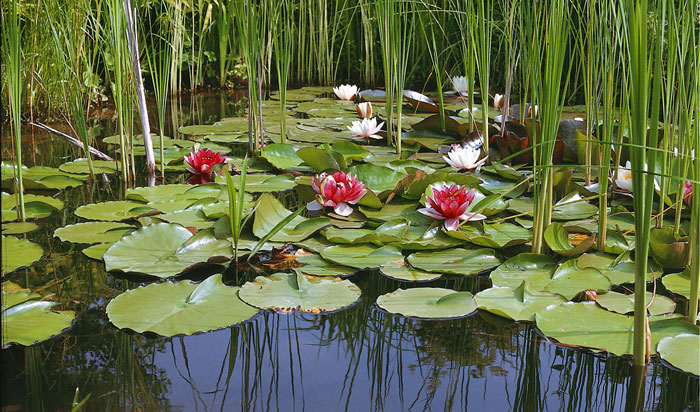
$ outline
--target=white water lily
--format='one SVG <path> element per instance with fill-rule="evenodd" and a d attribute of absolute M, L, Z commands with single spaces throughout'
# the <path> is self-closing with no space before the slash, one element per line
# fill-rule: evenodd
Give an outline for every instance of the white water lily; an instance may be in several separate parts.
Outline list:
<path fill-rule="evenodd" d="M 457 144 L 451 145 L 451 150 L 443 158 L 449 165 L 459 170 L 467 170 L 469 171 L 474 170 L 478 171 L 482 165 L 483 165 L 487 158 L 485 157 L 479 160 L 481 153 L 481 149 L 475 149 L 469 146 L 463 147 Z"/>
<path fill-rule="evenodd" d="M 454 90 L 460 94 L 464 94 L 468 93 L 468 87 L 467 80 L 465 76 L 456 76 L 451 79 L 453 84 Z"/>
<path fill-rule="evenodd" d="M 534 105 L 534 117 L 532 113 L 533 111 L 533 106 L 529 106 L 527 112 L 527 116 L 533 118 L 537 119 L 539 116 L 539 110 L 538 105 Z"/>
<path fill-rule="evenodd" d="M 493 107 L 499 110 L 503 108 L 505 103 L 505 96 L 500 94 L 495 94 L 493 103 Z"/>
<path fill-rule="evenodd" d="M 625 165 L 625 167 L 620 166 L 617 170 L 617 177 L 615 180 L 616 185 L 618 189 L 622 189 L 632 193 L 633 190 L 632 179 L 631 162 L 628 160 Z"/>
<path fill-rule="evenodd" d="M 368 142 L 370 138 L 375 139 L 382 139 L 382 137 L 377 134 L 381 129 L 385 122 L 381 122 L 378 126 L 376 118 L 366 119 L 359 120 L 353 121 L 351 126 L 348 126 L 348 128 L 355 136 L 352 138 L 357 139 L 367 139 Z"/>
<path fill-rule="evenodd" d="M 345 84 L 338 87 L 334 87 L 333 90 L 337 97 L 342 100 L 353 100 L 357 94 L 359 90 L 356 85 Z"/>
<path fill-rule="evenodd" d="M 359 117 L 364 119 L 368 119 L 372 117 L 373 110 L 370 102 L 364 102 L 356 105 L 356 110 L 358 114 Z"/>

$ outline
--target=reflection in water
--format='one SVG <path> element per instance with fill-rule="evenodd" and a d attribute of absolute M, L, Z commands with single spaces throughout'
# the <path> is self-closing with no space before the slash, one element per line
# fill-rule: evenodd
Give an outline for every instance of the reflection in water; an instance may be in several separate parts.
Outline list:
<path fill-rule="evenodd" d="M 109 186 L 86 185 L 61 194 L 67 208 L 42 221 L 42 227 L 27 238 L 43 245 L 48 255 L 38 265 L 9 277 L 24 282 L 25 274 L 32 289 L 52 284 L 46 291 L 78 313 L 75 326 L 66 334 L 33 347 L 2 350 L 3 405 L 33 411 L 68 410 L 77 386 L 82 397 L 91 394 L 87 411 L 415 411 L 470 410 L 521 411 L 609 411 L 640 410 L 663 411 L 698 410 L 699 379 L 677 372 L 654 359 L 640 385 L 628 360 L 554 345 L 542 337 L 533 325 L 510 323 L 483 313 L 452 321 L 418 321 L 388 314 L 373 305 L 378 295 L 406 286 L 373 272 L 364 272 L 351 278 L 364 293 L 359 303 L 343 311 L 325 315 L 264 312 L 240 326 L 205 334 L 169 338 L 136 335 L 117 330 L 108 322 L 104 310 L 108 301 L 125 290 L 138 287 L 139 281 L 120 279 L 105 273 L 103 263 L 88 259 L 80 252 L 85 246 L 63 243 L 52 237 L 54 228 L 79 221 L 71 212 L 81 204 L 112 199 L 124 191 L 113 178 Z M 169 133 L 184 124 L 207 123 L 240 113 L 242 104 L 226 94 L 193 98 L 186 96 L 171 100 L 172 120 Z M 80 155 L 75 148 L 37 135 L 38 163 L 55 167 Z M 427 285 L 477 292 L 490 284 L 484 276 L 464 279 L 450 277 Z M 112 133 L 108 121 L 93 124 L 103 136 Z M 232 280 L 240 285 L 254 275 L 245 274 Z M 294 201 L 295 193 L 280 195 Z M 26 150 L 31 150 L 31 140 L 26 140 Z M 637 387 L 642 395 L 637 403 Z"/>

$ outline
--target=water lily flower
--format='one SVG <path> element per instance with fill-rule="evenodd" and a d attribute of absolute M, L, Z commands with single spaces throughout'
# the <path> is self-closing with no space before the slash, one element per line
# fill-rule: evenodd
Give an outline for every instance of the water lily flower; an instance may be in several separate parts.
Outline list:
<path fill-rule="evenodd" d="M 349 205 L 357 203 L 367 192 L 364 183 L 357 180 L 356 176 L 339 171 L 331 175 L 324 172 L 312 178 L 312 187 L 316 194 L 315 200 L 306 205 L 308 210 L 319 210 L 324 206 L 329 206 L 334 208 L 335 213 L 341 216 L 347 216 L 351 214 L 353 210 Z"/>
<path fill-rule="evenodd" d="M 631 162 L 628 160 L 625 165 L 625 167 L 620 166 L 617 170 L 617 177 L 615 180 L 616 185 L 618 189 L 622 189 L 631 192 L 633 191 L 632 178 L 631 166 Z"/>
<path fill-rule="evenodd" d="M 684 188 L 683 200 L 686 205 L 690 208 L 692 203 L 692 189 L 693 191 L 692 183 L 686 180 Z"/>
<path fill-rule="evenodd" d="M 504 107 L 505 103 L 505 96 L 500 94 L 495 94 L 493 103 L 493 107 L 500 110 Z"/>
<path fill-rule="evenodd" d="M 448 185 L 444 184 L 432 186 L 432 196 L 425 196 L 426 203 L 429 207 L 418 209 L 419 212 L 423 214 L 439 220 L 445 220 L 444 226 L 448 231 L 457 230 L 460 220 L 468 220 L 473 221 L 486 219 L 486 216 L 477 213 L 465 212 L 474 199 L 475 195 L 475 189 L 471 188 L 468 192 L 464 186 L 454 184 Z"/>
<path fill-rule="evenodd" d="M 356 110 L 359 117 L 364 119 L 368 119 L 372 117 L 372 111 L 373 113 L 371 102 L 364 102 L 356 105 Z"/>
<path fill-rule="evenodd" d="M 185 156 L 184 159 L 187 165 L 186 169 L 191 173 L 195 175 L 198 175 L 203 178 L 205 175 L 207 181 L 214 165 L 223 163 L 226 161 L 226 157 L 219 152 L 214 153 L 211 149 L 200 148 L 197 152 L 191 152 L 189 156 Z M 203 181 L 200 177 L 199 181 Z"/>
<path fill-rule="evenodd" d="M 459 170 L 465 170 L 470 171 L 474 170 L 478 171 L 482 165 L 483 165 L 487 158 L 485 157 L 479 160 L 481 153 L 481 149 L 475 149 L 469 146 L 462 146 L 457 144 L 453 144 L 449 152 L 443 158 L 449 165 Z"/>
<path fill-rule="evenodd" d="M 348 128 L 355 136 L 352 138 L 357 139 L 367 139 L 368 143 L 370 138 L 375 139 L 381 139 L 382 137 L 377 134 L 381 129 L 385 122 L 381 122 L 378 126 L 376 118 L 369 119 L 365 118 L 360 121 L 353 121 L 351 126 L 348 126 Z"/>
<path fill-rule="evenodd" d="M 538 105 L 534 105 L 534 115 L 532 114 L 533 112 L 533 105 L 529 106 L 527 112 L 527 116 L 533 118 L 537 119 L 539 116 L 539 110 Z"/>
<path fill-rule="evenodd" d="M 334 87 L 333 90 L 337 97 L 342 100 L 353 100 L 357 94 L 359 90 L 356 85 L 345 84 L 338 87 Z"/>
<path fill-rule="evenodd" d="M 464 94 L 468 93 L 468 87 L 467 80 L 465 76 L 455 76 L 457 77 L 452 77 L 453 88 L 457 93 Z"/>

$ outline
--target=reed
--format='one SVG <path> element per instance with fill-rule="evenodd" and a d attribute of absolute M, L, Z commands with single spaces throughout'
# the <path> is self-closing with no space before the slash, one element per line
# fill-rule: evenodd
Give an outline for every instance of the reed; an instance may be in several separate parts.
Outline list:
<path fill-rule="evenodd" d="M 230 226 L 234 247 L 234 261 L 238 263 L 238 246 L 242 229 L 253 214 L 250 210 L 244 219 L 244 213 L 243 206 L 245 194 L 245 189 L 247 170 L 248 157 L 246 156 L 241 167 L 241 171 L 239 184 L 239 188 L 236 189 L 232 178 L 226 166 L 225 171 L 229 202 L 229 216 Z"/>
<path fill-rule="evenodd" d="M 2 59 L 7 78 L 7 89 L 12 129 L 14 136 L 15 188 L 15 193 L 17 197 L 17 208 L 19 221 L 25 221 L 25 212 L 22 163 L 21 118 L 22 78 L 21 74 L 23 69 L 21 43 L 20 10 L 21 0 L 10 2 L 11 6 L 6 10 L 4 7 L 0 8 L 2 27 Z"/>
<path fill-rule="evenodd" d="M 158 3 L 158 9 L 155 10 L 156 17 L 155 18 L 156 24 L 161 27 L 161 30 L 155 30 L 147 31 L 145 53 L 156 102 L 159 133 L 159 148 L 161 172 L 161 177 L 165 179 L 164 140 L 168 92 L 170 87 L 171 71 L 172 67 L 171 60 L 173 54 L 172 37 L 173 30 L 170 26 L 172 22 L 173 10 L 171 5 L 167 3 Z"/>
<path fill-rule="evenodd" d="M 441 126 L 444 133 L 446 125 L 443 88 L 444 82 L 444 73 L 446 50 L 442 40 L 446 38 L 443 26 L 439 23 L 440 15 L 444 13 L 440 8 L 428 1 L 422 0 L 420 8 L 417 12 L 419 24 L 432 65 L 432 74 L 436 83 L 436 88 L 438 95 L 438 102 L 440 113 Z"/>
<path fill-rule="evenodd" d="M 273 13 L 273 26 L 276 33 L 272 34 L 273 45 L 274 47 L 275 63 L 278 85 L 280 108 L 281 143 L 287 143 L 287 128 L 286 124 L 287 118 L 286 95 L 290 65 L 292 54 L 294 23 L 290 8 L 289 0 L 282 0 L 274 6 Z"/>
<path fill-rule="evenodd" d="M 470 30 L 472 50 L 478 74 L 481 102 L 482 119 L 483 147 L 487 156 L 489 151 L 488 121 L 489 93 L 490 64 L 492 57 L 492 51 L 491 47 L 493 28 L 493 17 L 494 9 L 492 0 L 479 1 L 471 2 L 471 16 L 474 18 L 471 23 L 476 29 Z"/>

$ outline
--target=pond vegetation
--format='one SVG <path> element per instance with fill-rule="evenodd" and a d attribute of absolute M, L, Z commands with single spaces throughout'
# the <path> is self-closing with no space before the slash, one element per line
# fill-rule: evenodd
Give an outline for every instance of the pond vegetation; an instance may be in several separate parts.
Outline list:
<path fill-rule="evenodd" d="M 32 410 L 272 410 L 460 410 L 486 408 L 524 410 L 697 410 L 699 406 L 700 163 L 695 154 L 700 148 L 700 4 L 697 0 L 641 2 L 567 1 L 250 0 L 82 1 L 43 0 L 40 4 L 13 0 L 2 5 L 3 113 L 2 156 L 2 336 L 4 406 Z"/>

